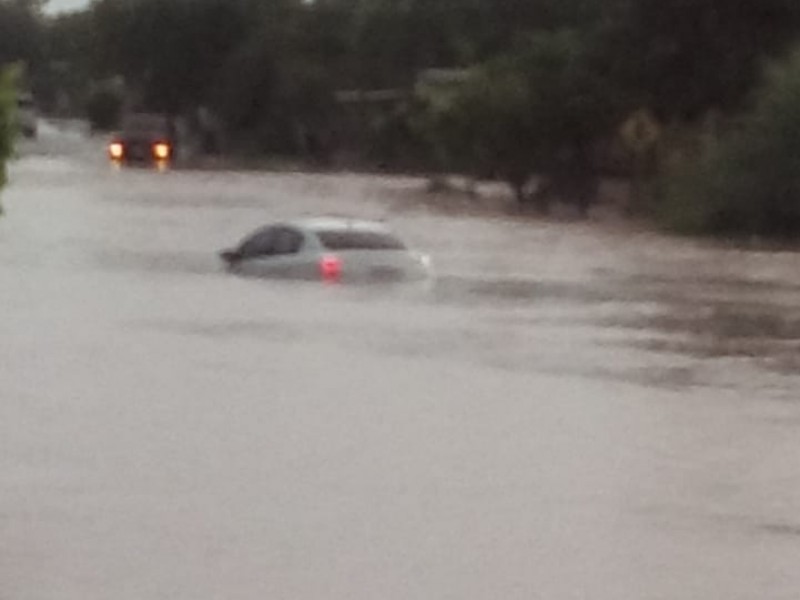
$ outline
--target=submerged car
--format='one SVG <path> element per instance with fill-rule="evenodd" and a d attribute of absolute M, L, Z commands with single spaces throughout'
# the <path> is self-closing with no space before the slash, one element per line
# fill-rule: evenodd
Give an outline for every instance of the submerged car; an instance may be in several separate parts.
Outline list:
<path fill-rule="evenodd" d="M 313 218 L 267 225 L 247 236 L 236 248 L 221 252 L 220 256 L 230 271 L 239 274 L 258 277 L 315 280 L 330 282 L 389 282 L 416 281 L 428 279 L 432 275 L 430 259 L 427 255 L 411 250 L 382 222 L 336 218 Z"/>
<path fill-rule="evenodd" d="M 156 114 L 136 113 L 125 116 L 122 122 L 120 131 L 112 136 L 108 146 L 109 158 L 116 164 L 135 164 L 165 166 L 172 163 L 175 154 L 176 136 L 170 120 L 165 116 Z"/>

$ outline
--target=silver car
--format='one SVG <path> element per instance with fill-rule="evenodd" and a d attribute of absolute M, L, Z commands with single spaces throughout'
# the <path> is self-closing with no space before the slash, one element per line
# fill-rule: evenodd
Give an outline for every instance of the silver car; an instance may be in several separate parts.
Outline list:
<path fill-rule="evenodd" d="M 333 282 L 387 282 L 427 280 L 432 274 L 429 256 L 411 250 L 381 222 L 326 217 L 283 222 L 262 227 L 244 239 L 237 248 L 219 253 L 230 272 L 249 276 L 314 280 Z"/>

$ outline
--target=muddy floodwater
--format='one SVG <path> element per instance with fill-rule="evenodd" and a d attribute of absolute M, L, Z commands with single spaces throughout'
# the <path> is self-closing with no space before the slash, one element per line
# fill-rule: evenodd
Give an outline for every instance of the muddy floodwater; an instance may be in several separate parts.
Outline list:
<path fill-rule="evenodd" d="M 24 143 L 12 168 L 0 233 L 0 596 L 4 600 L 796 600 L 800 595 L 800 254 L 781 250 L 749 250 L 669 237 L 605 221 L 537 220 L 435 210 L 415 201 L 421 182 L 402 178 L 231 172 L 112 170 L 103 158 L 101 142 L 45 122 L 39 140 Z M 361 288 L 242 279 L 224 273 L 215 254 L 272 218 L 338 213 L 386 220 L 405 240 L 433 255 L 438 279 L 431 289 Z"/>

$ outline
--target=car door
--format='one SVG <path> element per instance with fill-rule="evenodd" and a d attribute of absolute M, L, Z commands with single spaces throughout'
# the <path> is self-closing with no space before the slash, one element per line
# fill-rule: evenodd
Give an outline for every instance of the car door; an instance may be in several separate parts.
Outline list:
<path fill-rule="evenodd" d="M 270 257 L 270 275 L 275 277 L 292 278 L 302 277 L 303 265 L 301 254 L 304 239 L 302 234 L 293 227 L 285 226 L 275 227 L 273 234 L 272 253 Z"/>
<path fill-rule="evenodd" d="M 267 227 L 259 230 L 243 241 L 238 250 L 239 259 L 235 267 L 237 272 L 246 275 L 259 276 L 268 273 L 269 267 L 269 260 L 272 255 L 274 242 L 275 231 L 275 227 Z"/>
<path fill-rule="evenodd" d="M 252 276 L 276 278 L 302 277 L 302 263 L 300 255 L 303 244 L 303 237 L 301 233 L 292 227 L 282 226 L 275 226 L 261 232 L 252 240 L 252 244 L 246 242 L 242 249 L 242 265 L 241 272 Z"/>

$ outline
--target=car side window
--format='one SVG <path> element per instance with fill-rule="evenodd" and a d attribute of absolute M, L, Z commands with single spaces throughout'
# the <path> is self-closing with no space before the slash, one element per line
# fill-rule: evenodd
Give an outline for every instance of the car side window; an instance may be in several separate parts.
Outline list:
<path fill-rule="evenodd" d="M 240 248 L 240 252 L 242 259 L 249 259 L 258 257 L 272 255 L 274 252 L 275 228 L 267 228 L 257 232 L 243 242 Z"/>
<path fill-rule="evenodd" d="M 297 230 L 286 227 L 282 227 L 275 230 L 273 245 L 273 253 L 277 255 L 293 254 L 298 253 L 302 245 L 303 237 Z"/>

